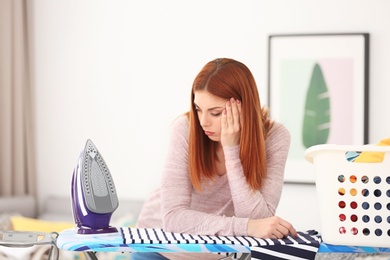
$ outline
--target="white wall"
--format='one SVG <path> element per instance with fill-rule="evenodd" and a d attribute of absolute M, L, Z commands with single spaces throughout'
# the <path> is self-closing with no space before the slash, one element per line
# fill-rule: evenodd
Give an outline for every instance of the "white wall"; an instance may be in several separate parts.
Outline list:
<path fill-rule="evenodd" d="M 390 67 L 390 34 L 388 33 L 390 2 L 386 0 L 246 0 L 195 0 L 68 0 L 64 1 L 32 0 L 33 53 L 36 122 L 38 187 L 41 200 L 51 195 L 68 196 L 72 171 L 80 152 L 88 138 L 94 142 L 102 154 L 111 170 L 120 198 L 144 198 L 159 182 L 169 124 L 176 116 L 189 108 L 190 90 L 193 78 L 206 62 L 217 57 L 231 57 L 246 63 L 254 74 L 260 89 L 262 102 L 266 103 L 267 91 L 267 43 L 269 34 L 288 33 L 366 32 L 371 34 L 370 63 L 370 141 L 375 142 L 390 135 L 390 111 L 387 107 L 390 94 L 388 71 Z M 283 195 L 280 212 L 284 216 L 293 213 L 296 203 L 305 198 L 306 194 L 295 193 L 301 188 L 292 189 L 289 185 Z M 304 222 L 299 228 L 310 228 L 317 223 L 318 212 L 312 211 L 313 223 Z M 309 212 L 313 207 L 313 201 L 304 202 Z M 313 199 L 314 185 L 306 195 Z"/>

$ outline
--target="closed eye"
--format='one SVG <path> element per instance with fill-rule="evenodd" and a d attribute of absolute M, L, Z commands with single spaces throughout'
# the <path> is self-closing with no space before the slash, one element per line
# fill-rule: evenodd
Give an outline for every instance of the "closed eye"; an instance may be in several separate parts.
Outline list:
<path fill-rule="evenodd" d="M 221 115 L 224 108 L 222 107 L 213 107 L 208 109 L 206 109 L 210 112 L 211 116 L 216 117 L 220 116 Z M 199 106 L 194 103 L 195 107 L 195 109 L 198 113 L 202 112 L 202 110 Z"/>

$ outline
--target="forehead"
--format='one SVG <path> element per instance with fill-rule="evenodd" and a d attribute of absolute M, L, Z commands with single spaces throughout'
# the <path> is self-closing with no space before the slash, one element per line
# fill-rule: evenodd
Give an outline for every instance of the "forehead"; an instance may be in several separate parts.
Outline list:
<path fill-rule="evenodd" d="M 212 108 L 219 107 L 225 107 L 225 102 L 226 104 L 227 100 L 211 94 L 208 92 L 204 90 L 199 90 L 201 91 L 195 91 L 194 94 L 194 103 L 198 106 L 202 108 L 207 108 L 214 107 Z"/>

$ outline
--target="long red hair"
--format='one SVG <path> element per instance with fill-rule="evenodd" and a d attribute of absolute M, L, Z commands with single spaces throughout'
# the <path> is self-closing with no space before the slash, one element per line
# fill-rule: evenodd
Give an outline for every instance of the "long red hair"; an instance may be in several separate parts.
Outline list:
<path fill-rule="evenodd" d="M 246 181 L 252 189 L 256 190 L 261 187 L 263 178 L 266 174 L 267 164 L 265 142 L 268 132 L 272 126 L 272 123 L 268 117 L 268 110 L 261 106 L 259 95 L 254 77 L 248 68 L 242 63 L 232 59 L 224 58 L 211 61 L 205 65 L 196 77 L 193 83 L 191 94 L 191 107 L 188 115 L 190 127 L 189 142 L 189 172 L 191 181 L 194 188 L 200 191 L 202 190 L 201 184 L 202 180 L 212 179 L 216 173 L 215 168 L 215 163 L 218 159 L 216 152 L 219 145 L 218 143 L 209 139 L 202 130 L 194 103 L 195 92 L 199 90 L 205 90 L 211 94 L 227 100 L 233 98 L 241 101 L 242 111 L 242 115 L 241 120 L 242 124 L 240 142 L 240 156 Z"/>

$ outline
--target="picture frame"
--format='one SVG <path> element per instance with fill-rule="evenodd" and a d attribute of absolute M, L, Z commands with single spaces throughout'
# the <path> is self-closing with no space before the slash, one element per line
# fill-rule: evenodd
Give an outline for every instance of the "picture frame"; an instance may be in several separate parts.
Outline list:
<path fill-rule="evenodd" d="M 269 35 L 268 42 L 268 106 L 270 110 L 270 117 L 285 125 L 291 134 L 291 143 L 285 171 L 285 182 L 304 183 L 315 183 L 315 177 L 313 165 L 304 160 L 304 152 L 308 147 L 318 144 L 328 143 L 344 145 L 360 145 L 369 143 L 368 137 L 369 60 L 369 33 L 327 33 L 325 34 L 279 34 Z"/>

